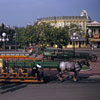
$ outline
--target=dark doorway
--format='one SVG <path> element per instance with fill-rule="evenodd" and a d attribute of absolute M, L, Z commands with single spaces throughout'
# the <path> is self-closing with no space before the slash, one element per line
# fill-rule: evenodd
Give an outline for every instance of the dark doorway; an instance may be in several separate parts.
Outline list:
<path fill-rule="evenodd" d="M 81 48 L 81 41 L 79 41 L 79 48 Z"/>

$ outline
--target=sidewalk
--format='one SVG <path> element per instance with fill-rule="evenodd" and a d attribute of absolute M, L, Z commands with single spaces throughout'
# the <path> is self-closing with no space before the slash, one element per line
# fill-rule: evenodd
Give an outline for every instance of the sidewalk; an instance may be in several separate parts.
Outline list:
<path fill-rule="evenodd" d="M 89 62 L 92 69 L 88 71 L 80 71 L 80 75 L 78 76 L 83 77 L 87 77 L 89 79 L 100 79 L 100 58 L 99 56 L 97 62 Z"/>

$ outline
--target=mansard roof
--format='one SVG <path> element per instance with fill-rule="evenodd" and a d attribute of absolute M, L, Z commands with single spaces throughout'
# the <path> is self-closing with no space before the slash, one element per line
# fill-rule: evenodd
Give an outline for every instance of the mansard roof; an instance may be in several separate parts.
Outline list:
<path fill-rule="evenodd" d="M 87 17 L 85 16 L 59 16 L 57 17 L 49 17 L 39 18 L 38 21 L 45 21 L 58 20 L 87 20 Z"/>

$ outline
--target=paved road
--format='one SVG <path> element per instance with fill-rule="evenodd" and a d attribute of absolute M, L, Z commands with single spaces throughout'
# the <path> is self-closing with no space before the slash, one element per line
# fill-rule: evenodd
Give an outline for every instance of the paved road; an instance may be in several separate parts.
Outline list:
<path fill-rule="evenodd" d="M 100 100 L 100 83 L 69 83 L 65 82 L 63 83 L 59 83 L 55 82 L 57 83 L 40 84 L 14 84 L 16 83 L 8 84 L 0 83 L 0 100 Z"/>
<path fill-rule="evenodd" d="M 76 52 L 81 52 L 93 54 L 98 55 L 100 55 L 100 50 L 76 50 Z"/>
<path fill-rule="evenodd" d="M 100 55 L 100 48 L 93 49 L 93 50 L 90 48 L 75 48 L 75 51 L 78 52 L 82 52 L 89 53 L 93 54 Z M 72 50 L 73 52 L 73 49 L 67 48 L 63 50 L 69 50 L 67 51 Z M 57 50 L 54 48 L 47 48 L 53 50 L 51 49 L 55 50 L 53 49 Z"/>

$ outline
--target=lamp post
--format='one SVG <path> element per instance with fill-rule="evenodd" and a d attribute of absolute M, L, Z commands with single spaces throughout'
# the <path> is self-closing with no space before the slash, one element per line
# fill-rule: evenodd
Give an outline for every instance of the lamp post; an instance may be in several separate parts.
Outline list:
<path fill-rule="evenodd" d="M 14 36 L 13 36 L 15 43 L 15 50 L 17 50 L 16 38 L 17 34 L 18 33 L 14 33 Z"/>
<path fill-rule="evenodd" d="M 3 45 L 4 47 L 3 48 L 5 51 L 5 41 L 6 33 L 2 33 L 3 39 L 2 40 L 4 44 Z"/>
<path fill-rule="evenodd" d="M 2 37 L 0 37 L 0 42 L 3 42 L 3 48 L 5 51 L 5 42 L 8 41 L 9 41 L 9 39 L 7 35 L 5 34 L 7 33 L 2 33 Z"/>
<path fill-rule="evenodd" d="M 78 40 L 77 33 L 73 33 L 72 37 L 71 35 L 71 39 L 73 42 L 73 53 L 75 59 L 75 42 L 77 38 Z"/>

